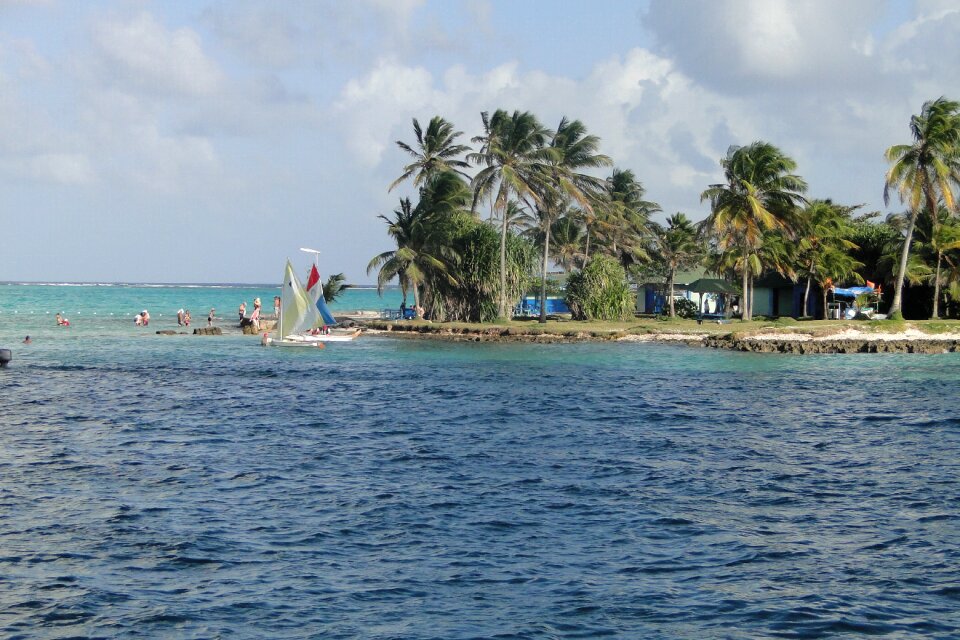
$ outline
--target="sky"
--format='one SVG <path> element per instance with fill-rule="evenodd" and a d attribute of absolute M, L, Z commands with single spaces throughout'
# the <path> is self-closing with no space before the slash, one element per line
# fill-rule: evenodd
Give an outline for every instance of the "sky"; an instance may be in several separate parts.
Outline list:
<path fill-rule="evenodd" d="M 374 283 L 365 268 L 372 257 L 393 247 L 379 214 L 389 215 L 403 196 L 416 196 L 408 184 L 387 193 L 406 161 L 395 140 L 413 141 L 412 122 L 442 115 L 469 139 L 480 132 L 481 111 L 528 109 L 551 127 L 565 117 L 582 120 L 618 168 L 631 169 L 667 215 L 681 210 L 697 221 L 709 211 L 699 193 L 722 178 L 719 162 L 729 146 L 768 140 L 795 159 L 812 196 L 886 213 L 903 209 L 897 200 L 883 206 L 884 149 L 910 141 L 909 120 L 930 98 L 960 98 L 960 4 L 953 0 L 606 0 L 599 2 L 552 0 L 417 0 L 287 1 L 0 0 L 0 281 L 177 282 L 279 282 L 287 257 L 304 270 L 311 260 L 299 247 L 318 248 L 322 273 L 344 272 L 349 283 Z"/>

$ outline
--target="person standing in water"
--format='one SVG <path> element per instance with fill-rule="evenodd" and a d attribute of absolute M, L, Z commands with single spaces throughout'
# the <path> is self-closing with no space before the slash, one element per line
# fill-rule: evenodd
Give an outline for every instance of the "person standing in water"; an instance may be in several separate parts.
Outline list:
<path fill-rule="evenodd" d="M 239 316 L 239 321 L 242 323 L 245 317 L 246 308 L 246 304 L 245 302 L 241 302 L 238 312 Z"/>
<path fill-rule="evenodd" d="M 250 317 L 251 322 L 255 329 L 259 332 L 260 323 L 261 307 L 261 302 L 259 298 L 254 299 L 254 310 Z"/>
<path fill-rule="evenodd" d="M 215 315 L 215 309 L 211 308 L 209 313 L 208 316 L 208 327 L 212 327 L 213 326 L 213 322 Z"/>

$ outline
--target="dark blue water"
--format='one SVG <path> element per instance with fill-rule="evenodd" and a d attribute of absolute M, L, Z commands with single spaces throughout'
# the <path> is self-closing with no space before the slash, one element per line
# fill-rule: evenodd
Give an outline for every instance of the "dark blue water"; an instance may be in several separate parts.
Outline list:
<path fill-rule="evenodd" d="M 335 638 L 676 638 L 957 637 L 960 633 L 960 485 L 959 356 L 893 355 L 797 357 L 753 355 L 644 344 L 548 345 L 451 344 L 370 338 L 309 353 L 259 348 L 249 339 L 133 336 L 105 342 L 61 341 L 18 348 L 13 368 L 0 372 L 0 633 L 6 637 Z"/>

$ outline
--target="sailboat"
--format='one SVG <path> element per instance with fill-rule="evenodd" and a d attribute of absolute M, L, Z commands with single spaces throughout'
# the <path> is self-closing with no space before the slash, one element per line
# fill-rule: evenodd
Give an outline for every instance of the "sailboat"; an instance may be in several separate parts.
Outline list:
<path fill-rule="evenodd" d="M 316 266 L 311 273 L 310 281 L 320 298 L 316 301 L 307 293 L 288 259 L 286 265 L 281 293 L 281 306 L 277 329 L 276 337 L 265 336 L 263 345 L 276 346 L 322 346 L 327 342 L 347 342 L 356 339 L 360 334 L 360 329 L 349 330 L 328 328 L 326 324 L 335 324 L 335 320 L 326 305 L 322 295 L 322 286 L 319 282 L 319 275 L 317 271 L 315 283 L 313 277 Z M 324 330 L 317 329 L 323 325 Z"/>

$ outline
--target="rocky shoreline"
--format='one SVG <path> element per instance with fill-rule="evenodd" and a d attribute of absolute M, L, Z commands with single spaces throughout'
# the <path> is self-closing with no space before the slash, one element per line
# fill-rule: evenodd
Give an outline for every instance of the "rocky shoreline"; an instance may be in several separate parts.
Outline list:
<path fill-rule="evenodd" d="M 703 339 L 701 344 L 705 347 L 757 353 L 776 353 L 806 355 L 811 354 L 897 353 L 908 353 L 929 354 L 960 351 L 960 340 L 952 339 L 946 340 L 933 338 L 927 339 L 882 340 L 860 339 L 829 339 L 813 341 L 806 341 L 775 339 L 756 340 L 735 338 L 730 336 L 717 338 L 713 337 Z"/>
<path fill-rule="evenodd" d="M 631 333 L 627 331 L 600 331 L 577 329 L 544 331 L 536 328 L 495 326 L 483 327 L 455 325 L 381 321 L 361 323 L 368 332 L 402 337 L 477 342 L 527 342 L 544 344 L 595 341 L 656 342 L 756 353 L 775 353 L 805 355 L 814 354 L 897 353 L 933 354 L 960 351 L 960 334 L 926 334 L 913 328 L 895 333 L 871 333 L 849 329 L 826 335 L 803 334 L 784 331 L 767 331 L 755 334 L 687 332 L 657 333 Z"/>

